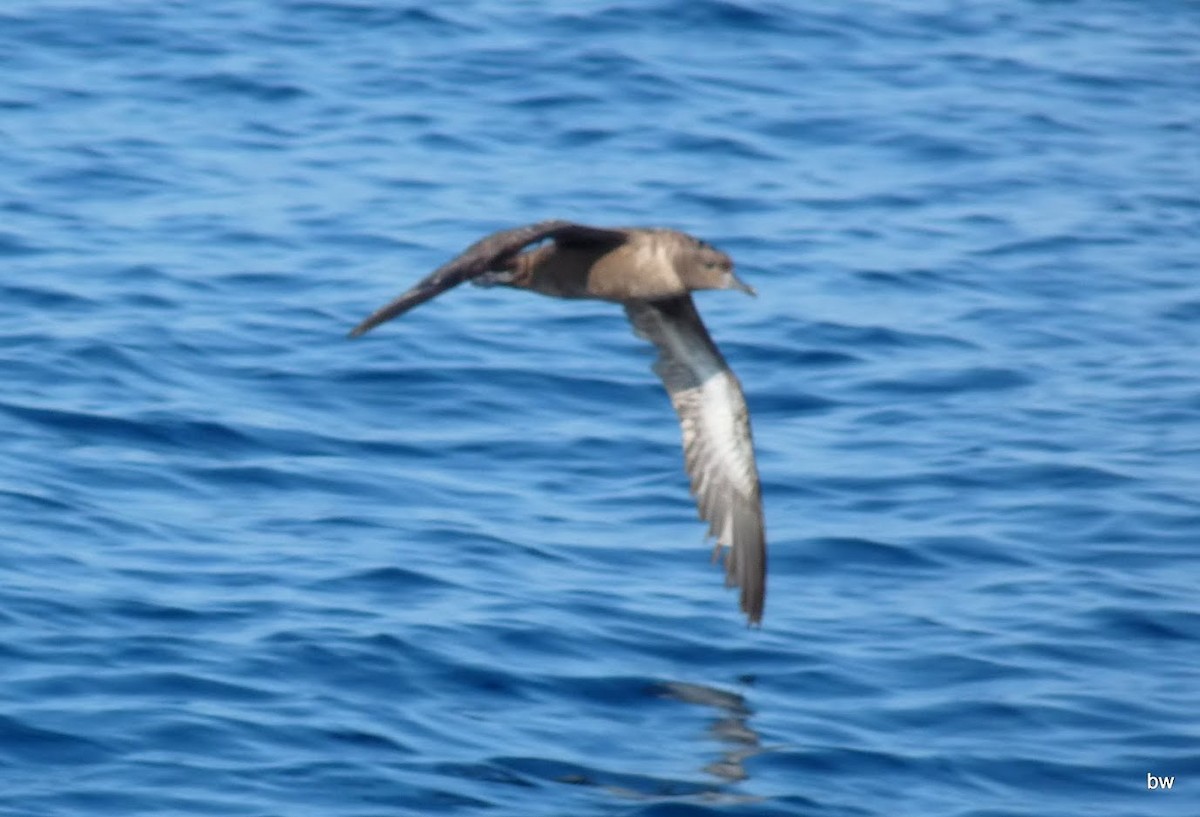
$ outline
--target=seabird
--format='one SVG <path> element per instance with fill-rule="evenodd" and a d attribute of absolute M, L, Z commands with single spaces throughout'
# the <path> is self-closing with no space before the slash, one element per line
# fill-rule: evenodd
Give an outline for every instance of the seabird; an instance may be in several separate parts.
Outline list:
<path fill-rule="evenodd" d="M 596 299 L 622 303 L 636 334 L 652 342 L 660 353 L 653 368 L 663 382 L 681 422 L 686 468 L 701 518 L 710 524 L 709 535 L 715 536 L 714 562 L 725 545 L 726 585 L 740 587 L 740 606 L 751 624 L 760 624 L 764 607 L 767 558 L 760 487 L 746 402 L 739 382 L 710 337 L 694 305 L 690 291 L 704 289 L 734 289 L 754 295 L 754 290 L 734 276 L 732 258 L 714 247 L 683 232 L 662 228 L 597 228 L 560 220 L 549 220 L 487 235 L 363 321 L 349 333 L 354 338 L 467 280 L 483 286 L 499 285 L 529 290 L 554 297 Z"/>

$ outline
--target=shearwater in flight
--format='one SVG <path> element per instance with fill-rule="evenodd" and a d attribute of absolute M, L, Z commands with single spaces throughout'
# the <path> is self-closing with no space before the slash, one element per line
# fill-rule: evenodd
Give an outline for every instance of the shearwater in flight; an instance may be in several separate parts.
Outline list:
<path fill-rule="evenodd" d="M 741 386 L 706 330 L 689 293 L 697 289 L 734 289 L 754 295 L 754 290 L 735 276 L 730 256 L 683 232 L 661 228 L 597 228 L 560 220 L 549 220 L 488 235 L 417 283 L 413 287 L 366 318 L 349 333 L 354 338 L 465 281 L 526 289 L 553 297 L 597 299 L 622 303 L 636 334 L 654 343 L 660 355 L 653 368 L 663 381 L 681 423 L 685 464 L 701 518 L 710 524 L 709 534 L 716 537 L 714 561 L 725 545 L 726 585 L 740 588 L 740 606 L 751 624 L 760 624 L 764 608 L 767 558 L 760 485 L 753 448 L 748 411 Z"/>

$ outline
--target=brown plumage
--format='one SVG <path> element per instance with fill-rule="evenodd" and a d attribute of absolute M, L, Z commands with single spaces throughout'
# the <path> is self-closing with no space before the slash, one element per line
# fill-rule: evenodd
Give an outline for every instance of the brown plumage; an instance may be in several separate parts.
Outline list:
<path fill-rule="evenodd" d="M 588 298 L 622 303 L 636 333 L 652 342 L 660 353 L 654 369 L 662 379 L 681 422 L 686 467 L 700 514 L 717 540 L 714 560 L 724 545 L 730 547 L 725 560 L 727 585 L 740 587 L 740 606 L 752 624 L 761 622 L 765 597 L 766 551 L 760 486 L 753 449 L 748 412 L 740 384 L 710 337 L 689 294 L 696 289 L 736 289 L 753 294 L 753 290 L 735 277 L 729 256 L 683 232 L 658 228 L 595 228 L 554 219 L 500 232 L 483 238 L 359 324 L 349 333 L 355 337 L 469 279 L 481 285 L 505 285 L 563 298 Z M 550 242 L 526 249 L 549 238 Z"/>

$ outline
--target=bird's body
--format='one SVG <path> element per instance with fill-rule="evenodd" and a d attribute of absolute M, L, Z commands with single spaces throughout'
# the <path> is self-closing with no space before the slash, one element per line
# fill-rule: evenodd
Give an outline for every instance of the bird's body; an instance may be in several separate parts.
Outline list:
<path fill-rule="evenodd" d="M 683 234 L 665 230 L 626 230 L 627 240 L 614 247 L 603 241 L 586 244 L 566 244 L 550 243 L 519 254 L 507 265 L 513 279 L 507 285 L 530 289 L 539 293 L 556 297 L 597 299 L 624 303 L 633 300 L 658 300 L 687 294 L 690 290 L 679 274 L 675 262 L 676 257 L 690 249 L 691 239 Z"/>
<path fill-rule="evenodd" d="M 726 560 L 727 584 L 741 587 L 741 607 L 753 624 L 761 620 L 765 596 L 766 552 L 760 489 L 746 404 L 739 383 L 708 334 L 689 294 L 695 289 L 736 289 L 754 293 L 734 275 L 730 257 L 686 233 L 660 228 L 595 228 L 564 221 L 548 221 L 491 234 L 425 278 L 408 291 L 364 320 L 351 334 L 355 337 L 464 281 L 526 289 L 553 297 L 607 300 L 623 304 L 636 333 L 654 343 L 660 354 L 654 368 L 664 383 L 681 421 L 686 466 L 701 517 L 710 523 L 710 534 L 716 536 L 718 553 L 723 544 L 730 547 Z M 553 242 L 525 249 L 548 238 Z"/>

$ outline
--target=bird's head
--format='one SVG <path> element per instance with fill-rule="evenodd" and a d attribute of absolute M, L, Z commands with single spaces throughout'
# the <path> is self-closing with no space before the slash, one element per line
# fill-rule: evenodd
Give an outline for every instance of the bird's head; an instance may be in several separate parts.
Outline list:
<path fill-rule="evenodd" d="M 697 241 L 685 261 L 683 275 L 685 282 L 690 289 L 735 289 L 750 295 L 756 295 L 754 288 L 740 280 L 735 274 L 733 261 L 730 256 L 705 242 Z"/>

